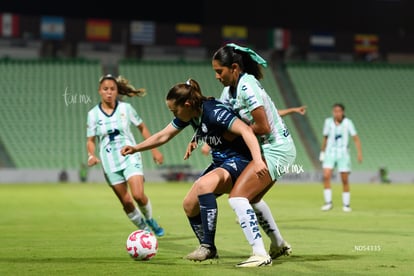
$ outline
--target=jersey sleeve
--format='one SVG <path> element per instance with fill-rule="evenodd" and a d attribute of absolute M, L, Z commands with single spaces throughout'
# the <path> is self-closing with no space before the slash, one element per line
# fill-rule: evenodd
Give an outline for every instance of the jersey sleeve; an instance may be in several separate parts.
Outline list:
<path fill-rule="evenodd" d="M 179 119 L 176 117 L 172 120 L 171 124 L 173 127 L 179 130 L 181 130 L 188 126 L 191 123 L 187 122 L 184 122 Z"/>
<path fill-rule="evenodd" d="M 348 119 L 348 130 L 350 135 L 353 136 L 357 135 L 357 132 L 352 120 Z"/>
<path fill-rule="evenodd" d="M 87 137 L 92 137 L 96 136 L 96 121 L 93 117 L 91 112 L 88 112 L 87 119 Z"/>
<path fill-rule="evenodd" d="M 241 85 L 240 94 L 245 102 L 247 107 L 250 112 L 254 110 L 259 107 L 264 105 L 263 101 L 261 97 L 261 92 L 260 94 L 261 88 L 257 83 L 247 82 Z"/>
<path fill-rule="evenodd" d="M 330 124 L 329 123 L 329 119 L 325 119 L 323 129 L 323 136 L 328 136 L 329 134 L 329 128 Z"/>
<path fill-rule="evenodd" d="M 220 128 L 229 129 L 230 129 L 233 123 L 237 118 L 237 117 L 228 107 L 223 104 L 216 104 L 216 105 L 212 111 L 214 112 L 209 112 L 208 120 L 209 120 L 208 124 L 214 125 Z"/>
<path fill-rule="evenodd" d="M 143 123 L 143 121 L 141 117 L 138 114 L 135 109 L 135 108 L 131 107 L 133 106 L 129 104 L 127 105 L 128 111 L 128 117 L 130 121 L 134 126 L 138 126 Z"/>

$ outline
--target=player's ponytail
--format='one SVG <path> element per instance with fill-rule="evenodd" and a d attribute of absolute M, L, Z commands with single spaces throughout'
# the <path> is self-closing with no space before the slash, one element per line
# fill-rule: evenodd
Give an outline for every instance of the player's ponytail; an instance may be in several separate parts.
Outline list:
<path fill-rule="evenodd" d="M 183 106 L 186 102 L 190 103 L 192 107 L 196 108 L 200 108 L 203 102 L 208 97 L 203 96 L 200 86 L 197 81 L 193 80 L 194 79 L 190 79 L 183 83 L 179 83 L 173 86 L 169 91 L 166 97 L 166 100 L 175 100 L 175 105 L 179 106 Z"/>
<path fill-rule="evenodd" d="M 123 95 L 130 97 L 136 96 L 141 97 L 145 96 L 146 95 L 146 91 L 144 88 L 140 88 L 136 89 L 134 86 L 129 83 L 129 80 L 128 80 L 122 76 L 118 76 L 116 79 L 116 81 L 118 88 L 118 94 Z"/>
<path fill-rule="evenodd" d="M 262 67 L 266 67 L 267 65 L 266 61 L 259 55 L 254 51 L 249 48 L 240 46 L 234 43 L 230 43 L 220 48 L 215 52 L 212 59 L 217 61 L 223 66 L 230 68 L 234 63 L 238 64 L 242 71 L 252 75 L 259 80 L 263 78 Z"/>
<path fill-rule="evenodd" d="M 118 93 L 121 96 L 126 96 L 131 97 L 136 96 L 141 97 L 146 95 L 146 90 L 143 88 L 136 89 L 133 85 L 128 82 L 130 81 L 122 76 L 120 76 L 116 77 L 110 74 L 109 74 L 102 76 L 99 81 L 99 85 L 100 83 L 101 85 L 104 80 L 112 80 L 116 83 L 117 87 Z"/>

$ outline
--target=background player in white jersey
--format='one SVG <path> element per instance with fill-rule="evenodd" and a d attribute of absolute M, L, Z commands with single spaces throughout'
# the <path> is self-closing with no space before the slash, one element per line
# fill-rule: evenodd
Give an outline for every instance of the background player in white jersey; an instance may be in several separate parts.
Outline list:
<path fill-rule="evenodd" d="M 354 125 L 351 119 L 345 117 L 345 108 L 343 104 L 339 103 L 335 103 L 332 108 L 332 115 L 334 116 L 325 119 L 323 130 L 323 138 L 320 156 L 320 161 L 322 162 L 323 172 L 324 196 L 325 203 L 320 210 L 327 211 L 333 209 L 332 197 L 331 180 L 333 169 L 336 167 L 341 176 L 343 187 L 342 199 L 343 203 L 343 211 L 347 212 L 351 212 L 350 201 L 350 189 L 348 177 L 351 170 L 351 162 L 349 144 L 349 137 L 353 137 L 357 152 L 357 158 L 359 162 L 362 162 L 362 152 L 360 140 Z"/>
<path fill-rule="evenodd" d="M 103 168 L 104 174 L 107 181 L 119 199 L 129 219 L 140 229 L 145 229 L 149 230 L 148 225 L 157 236 L 164 236 L 164 229 L 158 225 L 157 221 L 152 217 L 152 206 L 150 200 L 144 192 L 144 180 L 142 159 L 140 153 L 136 153 L 128 156 L 121 156 L 120 151 L 123 146 L 132 145 L 136 144 L 135 140 L 130 128 L 131 123 L 138 128 L 144 139 L 149 138 L 151 134 L 141 118 L 130 104 L 119 100 L 119 96 L 141 96 L 145 95 L 145 89 L 137 89 L 132 86 L 127 79 L 120 76 L 116 78 L 111 75 L 105 75 L 100 79 L 98 91 L 101 97 L 101 102 L 94 107 L 88 112 L 87 121 L 87 141 L 88 165 L 91 166 L 101 163 Z M 160 165 L 163 161 L 163 156 L 157 149 L 152 149 L 153 160 Z M 99 158 L 95 155 L 96 143 L 98 137 L 99 145 Z M 128 183 L 131 194 L 128 193 L 128 185 Z M 135 200 L 139 208 L 136 207 L 134 200 Z"/>

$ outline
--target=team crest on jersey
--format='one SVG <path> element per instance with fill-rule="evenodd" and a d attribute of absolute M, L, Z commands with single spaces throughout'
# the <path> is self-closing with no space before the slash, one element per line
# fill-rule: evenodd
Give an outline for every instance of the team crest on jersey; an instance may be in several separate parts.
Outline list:
<path fill-rule="evenodd" d="M 206 123 L 202 123 L 201 125 L 201 129 L 203 133 L 207 133 L 208 131 L 208 129 L 206 125 L 204 124 Z"/>
<path fill-rule="evenodd" d="M 238 170 L 236 163 L 233 161 L 227 164 L 232 167 L 235 171 L 239 171 Z"/>

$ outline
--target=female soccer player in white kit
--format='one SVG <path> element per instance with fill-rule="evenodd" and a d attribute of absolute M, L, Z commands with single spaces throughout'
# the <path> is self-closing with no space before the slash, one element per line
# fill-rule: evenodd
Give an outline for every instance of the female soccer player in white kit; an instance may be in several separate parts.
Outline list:
<path fill-rule="evenodd" d="M 98 91 L 101 97 L 101 102 L 95 106 L 88 112 L 87 121 L 87 139 L 88 165 L 92 166 L 98 163 L 102 163 L 105 178 L 119 199 L 129 219 L 140 229 L 145 229 L 149 230 L 148 225 L 157 236 L 164 236 L 164 229 L 158 225 L 157 221 L 152 217 L 152 206 L 150 200 L 144 193 L 144 180 L 142 159 L 140 153 L 136 153 L 128 156 L 122 156 L 120 152 L 121 148 L 128 145 L 135 145 L 136 142 L 130 128 L 130 123 L 139 129 L 144 139 L 148 138 L 152 135 L 134 108 L 128 103 L 119 100 L 117 96 L 141 96 L 145 95 L 145 89 L 136 89 L 130 84 L 128 80 L 120 76 L 116 78 L 111 75 L 105 75 L 100 79 Z M 160 165 L 163 161 L 163 156 L 157 149 L 152 149 L 153 160 Z M 99 142 L 99 159 L 95 156 L 96 142 L 97 137 Z M 132 196 L 128 193 L 128 184 L 130 189 Z M 134 203 L 134 199 L 138 205 L 138 209 Z"/>
<path fill-rule="evenodd" d="M 253 250 L 252 256 L 244 262 L 239 263 L 238 267 L 249 267 L 266 265 L 267 252 L 265 251 L 262 238 L 257 235 L 257 229 L 251 226 L 256 222 L 250 220 L 250 212 L 255 212 L 260 225 L 271 240 L 269 254 L 271 258 L 275 259 L 283 255 L 290 255 L 292 250 L 290 244 L 283 238 L 268 206 L 262 198 L 279 178 L 285 173 L 284 168 L 294 163 L 296 156 L 296 147 L 290 134 L 274 103 L 259 81 L 263 76 L 261 69 L 267 65 L 266 61 L 255 52 L 249 48 L 230 43 L 217 50 L 213 55 L 212 66 L 216 74 L 216 78 L 223 84 L 224 89 L 220 100 L 230 107 L 250 126 L 257 137 L 261 146 L 263 156 L 269 169 L 268 174 L 259 179 L 252 172 L 252 164 L 248 165 L 237 180 L 229 196 L 229 202 L 238 217 L 239 222 L 247 239 Z"/>
<path fill-rule="evenodd" d="M 350 204 L 350 190 L 348 177 L 351 170 L 351 160 L 349 150 L 349 138 L 352 137 L 355 143 L 357 151 L 357 158 L 359 162 L 362 162 L 362 153 L 360 140 L 352 120 L 346 117 L 344 113 L 345 109 L 344 105 L 340 103 L 335 103 L 332 108 L 332 117 L 326 118 L 324 123 L 323 132 L 323 139 L 320 156 L 320 160 L 322 163 L 323 170 L 324 196 L 325 203 L 320 210 L 324 211 L 328 211 L 333 208 L 332 197 L 331 182 L 330 184 L 333 169 L 336 167 L 341 176 L 343 187 L 342 199 L 343 203 L 343 211 L 348 212 L 352 211 Z"/>

